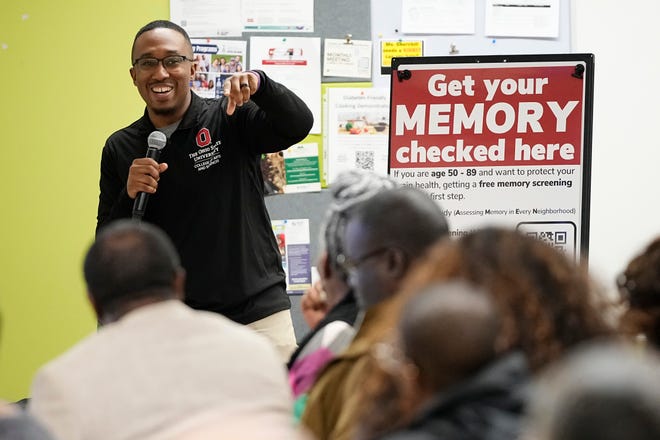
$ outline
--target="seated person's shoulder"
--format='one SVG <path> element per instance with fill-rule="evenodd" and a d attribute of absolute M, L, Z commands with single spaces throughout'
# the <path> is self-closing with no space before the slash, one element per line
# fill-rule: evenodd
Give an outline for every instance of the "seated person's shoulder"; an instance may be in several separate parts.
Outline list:
<path fill-rule="evenodd" d="M 0 401 L 0 438 L 4 439 L 21 440 L 50 440 L 53 438 L 35 419 L 19 406 L 5 402 Z"/>

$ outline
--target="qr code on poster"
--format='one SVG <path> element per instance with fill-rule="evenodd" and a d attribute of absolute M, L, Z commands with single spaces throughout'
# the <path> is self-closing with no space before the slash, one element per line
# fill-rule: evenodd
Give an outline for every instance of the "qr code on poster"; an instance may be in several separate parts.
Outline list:
<path fill-rule="evenodd" d="M 575 258 L 576 246 L 576 225 L 572 222 L 523 222 L 518 224 L 517 228 L 525 234 L 535 238 L 541 240 Z"/>
<path fill-rule="evenodd" d="M 355 162 L 355 167 L 359 169 L 374 171 L 374 157 L 375 151 L 356 151 Z"/>

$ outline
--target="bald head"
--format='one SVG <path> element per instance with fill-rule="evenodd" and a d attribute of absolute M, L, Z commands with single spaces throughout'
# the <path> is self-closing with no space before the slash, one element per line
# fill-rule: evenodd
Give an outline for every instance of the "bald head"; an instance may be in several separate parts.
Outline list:
<path fill-rule="evenodd" d="M 470 375 L 495 358 L 495 341 L 499 328 L 499 314 L 489 295 L 481 290 L 465 283 L 454 282 L 434 284 L 413 296 L 402 312 L 399 325 L 401 340 L 405 354 L 419 368 L 421 385 L 429 392 L 437 391 Z"/>

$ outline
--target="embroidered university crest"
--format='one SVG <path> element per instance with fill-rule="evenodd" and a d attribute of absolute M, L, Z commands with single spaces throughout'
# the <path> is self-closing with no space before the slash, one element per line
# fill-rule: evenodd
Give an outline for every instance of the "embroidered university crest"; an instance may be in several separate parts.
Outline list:
<path fill-rule="evenodd" d="M 211 141 L 211 136 L 209 131 L 207 128 L 204 128 L 200 129 L 196 136 L 196 143 L 199 148 L 203 148 L 211 144 L 212 140 Z"/>

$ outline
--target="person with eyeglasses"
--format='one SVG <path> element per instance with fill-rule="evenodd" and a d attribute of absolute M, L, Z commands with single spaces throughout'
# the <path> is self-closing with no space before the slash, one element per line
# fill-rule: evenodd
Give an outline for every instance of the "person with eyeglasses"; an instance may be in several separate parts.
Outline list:
<path fill-rule="evenodd" d="M 357 169 L 341 172 L 330 187 L 332 199 L 321 226 L 320 245 L 322 250 L 317 264 L 320 280 L 310 289 L 305 292 L 301 300 L 301 310 L 303 317 L 310 327 L 310 332 L 301 339 L 298 347 L 291 357 L 287 365 L 289 369 L 289 381 L 294 398 L 294 417 L 298 421 L 304 409 L 308 391 L 313 385 L 318 375 L 328 363 L 345 349 L 351 341 L 355 333 L 354 325 L 358 314 L 358 310 L 355 298 L 347 280 L 348 276 L 336 262 L 336 257 L 343 249 L 343 232 L 353 207 L 381 191 L 397 187 L 396 181 L 386 176 L 381 176 L 369 171 Z"/>
<path fill-rule="evenodd" d="M 201 98 L 191 91 L 196 68 L 190 38 L 184 29 L 170 21 L 158 20 L 147 24 L 138 31 L 132 44 L 130 76 L 146 106 L 144 115 L 132 124 L 113 133 L 106 141 L 101 158 L 97 232 L 114 220 L 131 216 L 135 198 L 141 192 L 151 195 L 143 219 L 162 228 L 175 243 L 188 275 L 185 302 L 193 308 L 217 312 L 239 323 L 249 326 L 271 339 L 285 362 L 296 346 L 282 263 L 264 201 L 264 185 L 260 167 L 261 154 L 283 150 L 305 138 L 313 125 L 312 113 L 303 101 L 286 87 L 272 80 L 263 71 L 244 71 L 225 78 L 220 98 Z M 160 162 L 145 157 L 148 136 L 156 130 L 166 134 L 167 142 L 160 155 Z"/>
<path fill-rule="evenodd" d="M 389 312 L 400 299 L 399 293 L 411 268 L 425 257 L 425 253 L 434 244 L 448 236 L 448 224 L 439 204 L 423 191 L 406 186 L 382 191 L 355 205 L 350 211 L 342 232 L 342 248 L 336 255 L 336 263 L 347 276 L 347 283 L 353 290 L 360 312 L 356 325 L 357 331 L 349 346 L 323 370 L 310 390 L 301 423 L 320 440 L 352 440 L 357 423 L 356 415 L 360 389 L 372 372 L 369 366 L 369 353 L 394 327 L 388 318 Z"/>

